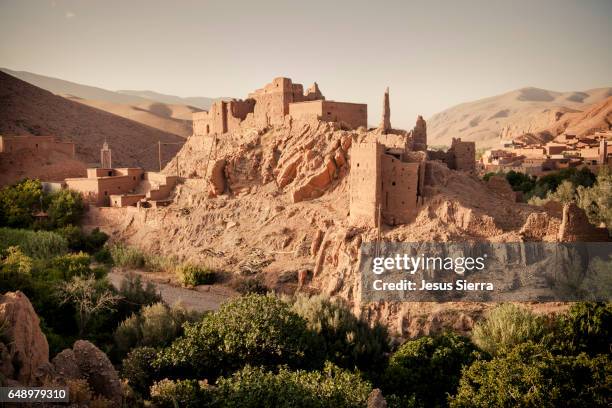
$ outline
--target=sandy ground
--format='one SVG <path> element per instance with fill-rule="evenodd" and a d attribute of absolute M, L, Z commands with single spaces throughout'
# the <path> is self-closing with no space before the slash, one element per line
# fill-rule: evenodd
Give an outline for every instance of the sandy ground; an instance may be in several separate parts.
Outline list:
<path fill-rule="evenodd" d="M 217 310 L 222 303 L 229 298 L 236 295 L 234 291 L 222 285 L 202 285 L 192 289 L 177 286 L 170 283 L 170 279 L 167 274 L 159 273 L 152 273 L 137 271 L 125 271 L 114 267 L 108 276 L 111 283 L 118 289 L 126 273 L 136 273 L 142 277 L 144 282 L 150 282 L 155 286 L 157 291 L 161 294 L 163 301 L 170 305 L 179 303 L 188 310 L 205 311 Z"/>

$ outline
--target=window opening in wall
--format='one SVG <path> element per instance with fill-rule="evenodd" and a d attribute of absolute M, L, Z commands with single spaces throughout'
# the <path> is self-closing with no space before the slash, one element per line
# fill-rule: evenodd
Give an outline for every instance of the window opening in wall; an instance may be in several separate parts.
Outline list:
<path fill-rule="evenodd" d="M 112 176 L 112 171 L 108 171 L 108 175 L 109 177 Z"/>
<path fill-rule="evenodd" d="M 392 183 L 392 186 L 395 186 L 396 184 L 396 183 L 394 180 Z"/>

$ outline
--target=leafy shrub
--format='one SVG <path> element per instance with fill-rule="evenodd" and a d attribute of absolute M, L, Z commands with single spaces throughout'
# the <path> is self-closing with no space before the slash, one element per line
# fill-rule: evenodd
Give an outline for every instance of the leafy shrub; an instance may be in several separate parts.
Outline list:
<path fill-rule="evenodd" d="M 78 227 L 71 225 L 67 225 L 55 230 L 55 231 L 67 240 L 68 246 L 72 251 L 84 251 L 91 254 L 101 250 L 108 239 L 108 235 L 96 228 L 87 234 Z"/>
<path fill-rule="evenodd" d="M 331 364 L 327 363 L 322 371 L 291 371 L 286 368 L 281 368 L 277 374 L 267 371 L 262 368 L 245 367 L 228 378 L 220 378 L 217 383 L 217 388 L 214 392 L 217 403 L 221 406 L 231 408 L 250 408 L 265 407 L 288 408 L 298 407 L 309 408 L 323 408 L 364 407 L 371 389 L 371 385 L 363 380 L 359 375 L 339 368 Z"/>
<path fill-rule="evenodd" d="M 109 249 L 105 247 L 103 247 L 103 248 L 93 254 L 93 258 L 96 262 L 109 265 L 113 264 L 113 259 L 111 253 Z"/>
<path fill-rule="evenodd" d="M 176 306 L 171 308 L 162 303 L 156 303 L 152 305 L 143 307 L 139 314 L 134 314 L 122 322 L 117 328 L 114 335 L 115 342 L 118 352 L 124 355 L 131 349 L 137 346 L 143 346 L 166 347 L 182 333 L 182 325 L 187 321 L 195 321 L 198 315 L 195 313 L 191 313 L 180 307 Z"/>
<path fill-rule="evenodd" d="M 50 223 L 53 227 L 58 228 L 70 225 L 75 225 L 79 223 L 85 211 L 82 195 L 78 192 L 64 189 L 53 193 L 49 195 L 50 202 L 47 211 Z"/>
<path fill-rule="evenodd" d="M 382 368 L 386 362 L 385 355 L 389 350 L 389 341 L 386 329 L 378 324 L 372 327 L 365 321 L 357 318 L 343 301 L 339 299 L 332 300 L 324 295 L 310 296 L 300 294 L 293 300 L 292 310 L 308 321 L 308 328 L 316 333 L 318 337 L 322 339 L 327 359 L 343 367 L 351 369 L 356 368 L 367 371 L 377 371 Z"/>
<path fill-rule="evenodd" d="M 279 364 L 286 364 L 292 367 L 313 367 L 320 366 L 321 360 L 318 350 L 316 336 L 308 330 L 306 321 L 291 310 L 285 302 L 270 296 L 249 295 L 233 299 L 222 305 L 218 311 L 207 315 L 198 323 L 185 325 L 185 334 L 173 342 L 171 346 L 163 350 L 158 357 L 157 364 L 160 368 L 166 368 L 183 376 L 191 375 L 210 379 L 219 374 L 230 372 L 247 364 L 274 367 Z"/>
<path fill-rule="evenodd" d="M 562 353 L 569 353 L 576 354 L 584 352 L 592 356 L 599 354 L 609 354 L 612 349 L 612 304 L 589 302 L 581 302 L 573 305 L 567 313 L 559 318 L 558 327 L 551 335 L 555 344 L 554 348 Z"/>
<path fill-rule="evenodd" d="M 612 394 L 612 363 L 608 355 L 601 355 L 591 360 L 584 354 L 577 356 L 555 356 L 543 346 L 527 342 L 516 347 L 506 355 L 492 359 L 491 361 L 477 360 L 463 373 L 456 396 L 450 398 L 450 407 L 489 407 L 493 406 L 506 407 L 608 407 Z"/>
<path fill-rule="evenodd" d="M 269 292 L 269 288 L 264 284 L 261 278 L 257 277 L 251 278 L 239 278 L 234 282 L 233 287 L 237 292 L 243 295 L 252 294 L 257 294 L 264 295 Z"/>
<path fill-rule="evenodd" d="M 122 362 L 121 376 L 128 381 L 129 386 L 136 392 L 145 397 L 149 396 L 149 387 L 154 381 L 158 379 L 158 373 L 152 364 L 157 355 L 156 349 L 149 347 L 138 347 L 129 352 Z"/>
<path fill-rule="evenodd" d="M 145 264 L 145 257 L 143 253 L 138 249 L 133 247 L 128 247 L 120 244 L 116 244 L 110 247 L 110 251 L 113 261 L 116 266 L 127 268 L 138 269 L 143 268 Z"/>
<path fill-rule="evenodd" d="M 117 294 L 121 297 L 112 320 L 115 322 L 124 320 L 129 316 L 140 311 L 142 307 L 157 303 L 162 300 L 161 296 L 157 291 L 153 283 L 149 282 L 144 283 L 139 274 L 129 273 L 122 280 Z M 113 333 L 115 326 L 107 328 Z"/>
<path fill-rule="evenodd" d="M 209 398 L 207 393 L 201 387 L 197 380 L 183 380 L 175 381 L 164 379 L 154 384 L 151 388 L 150 393 L 155 406 L 161 408 L 173 408 L 177 407 L 186 408 L 200 408 L 207 402 Z"/>
<path fill-rule="evenodd" d="M 501 354 L 506 352 L 516 345 L 531 340 L 537 342 L 543 337 L 545 333 L 543 320 L 532 313 L 528 309 L 512 304 L 502 304 L 497 306 L 489 312 L 486 319 L 476 324 L 472 333 L 472 340 L 479 348 L 493 355 Z"/>
<path fill-rule="evenodd" d="M 178 262 L 177 257 L 168 257 L 161 255 L 155 255 L 149 254 L 145 256 L 145 267 L 148 271 L 159 272 L 173 271 Z"/>
<path fill-rule="evenodd" d="M 182 285 L 187 286 L 194 286 L 214 283 L 216 277 L 215 272 L 207 268 L 191 264 L 183 264 L 177 268 L 176 271 L 177 276 Z"/>
<path fill-rule="evenodd" d="M 28 275 L 32 272 L 33 263 L 31 258 L 24 254 L 20 248 L 16 246 L 11 246 L 5 251 L 6 255 L 2 258 L 0 256 L 0 271 L 4 274 L 24 274 Z"/>
<path fill-rule="evenodd" d="M 67 242 L 63 237 L 56 233 L 47 231 L 33 231 L 21 229 L 0 228 L 0 251 L 4 251 L 11 246 L 17 246 L 27 255 L 34 258 L 47 259 L 58 255 L 65 254 L 68 250 L 68 246 Z"/>
<path fill-rule="evenodd" d="M 395 395 L 401 397 L 410 397 L 414 395 L 417 401 L 428 407 L 446 406 L 446 393 L 454 393 L 458 386 L 462 368 L 471 364 L 477 357 L 476 348 L 468 339 L 449 332 L 435 337 L 427 336 L 405 342 L 391 357 L 389 365 L 384 374 L 383 389 L 385 395 Z"/>
<path fill-rule="evenodd" d="M 51 260 L 50 265 L 51 270 L 49 272 L 52 278 L 64 280 L 66 281 L 70 279 L 74 276 L 82 276 L 91 273 L 90 264 L 91 261 L 89 255 L 82 252 L 78 253 L 72 253 L 55 257 Z"/>

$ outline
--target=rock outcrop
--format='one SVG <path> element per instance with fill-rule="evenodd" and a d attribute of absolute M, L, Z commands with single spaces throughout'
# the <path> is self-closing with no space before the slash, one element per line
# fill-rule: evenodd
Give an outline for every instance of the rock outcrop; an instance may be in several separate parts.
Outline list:
<path fill-rule="evenodd" d="M 74 344 L 72 349 L 66 349 L 59 353 L 51 362 L 55 371 L 57 377 L 62 381 L 73 379 L 85 379 L 88 383 L 94 393 L 105 397 L 118 404 L 121 404 L 122 394 L 121 383 L 117 372 L 108 358 L 105 354 L 89 341 L 81 340 L 77 340 Z"/>
<path fill-rule="evenodd" d="M 2 325 L 3 334 L 0 340 L 0 358 L 2 362 L 0 372 L 6 379 L 15 381 L 23 385 L 37 385 L 37 368 L 49 363 L 49 349 L 47 341 L 40 328 L 40 322 L 28 298 L 22 292 L 18 291 L 0 295 L 0 325 Z"/>
<path fill-rule="evenodd" d="M 367 402 L 367 408 L 387 408 L 387 403 L 380 389 L 377 388 L 372 390 L 368 397 Z"/>
<path fill-rule="evenodd" d="M 558 234 L 558 240 L 562 242 L 605 242 L 609 241 L 608 230 L 605 228 L 599 228 L 591 225 L 584 211 L 574 203 L 568 203 L 563 208 L 562 220 Z"/>

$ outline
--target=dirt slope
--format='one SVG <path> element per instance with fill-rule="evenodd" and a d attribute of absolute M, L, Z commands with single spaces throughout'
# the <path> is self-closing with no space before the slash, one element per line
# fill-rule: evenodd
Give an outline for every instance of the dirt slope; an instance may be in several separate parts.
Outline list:
<path fill-rule="evenodd" d="M 524 88 L 488 98 L 462 104 L 450 108 L 432 116 L 428 121 L 429 145 L 450 145 L 451 137 L 460 137 L 464 140 L 475 141 L 478 148 L 497 147 L 501 136 L 506 139 L 552 126 L 561 117 L 583 111 L 593 104 L 601 102 L 612 96 L 612 87 L 588 90 L 583 92 L 557 92 L 534 88 Z"/>
<path fill-rule="evenodd" d="M 77 158 L 87 163 L 99 163 L 99 150 L 103 142 L 107 139 L 113 151 L 113 162 L 115 166 L 142 166 L 148 169 L 154 169 L 158 166 L 156 146 L 157 142 L 181 143 L 185 140 L 179 136 L 150 127 L 131 120 L 78 103 L 53 94 L 0 71 L 0 134 L 11 135 L 52 135 L 77 144 Z M 162 158 L 164 163 L 170 160 L 178 149 L 177 145 L 163 147 Z"/>

